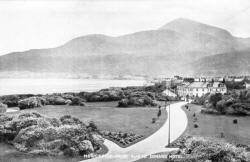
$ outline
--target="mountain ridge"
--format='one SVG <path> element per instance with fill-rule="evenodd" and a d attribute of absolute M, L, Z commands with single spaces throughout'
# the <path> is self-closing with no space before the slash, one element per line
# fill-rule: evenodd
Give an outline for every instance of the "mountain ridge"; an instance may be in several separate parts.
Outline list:
<path fill-rule="evenodd" d="M 155 76 L 165 74 L 163 75 L 187 74 L 191 75 L 200 74 L 196 69 L 189 65 L 198 60 L 202 60 L 203 57 L 239 51 L 250 48 L 250 39 L 234 37 L 226 30 L 187 19 L 177 19 L 168 23 L 156 30 L 152 30 L 142 31 L 115 37 L 99 34 L 94 34 L 78 37 L 71 40 L 60 46 L 54 48 L 40 49 L 36 49 L 20 52 L 15 52 L 0 56 L 0 71 L 11 71 L 16 70 L 20 71 L 49 72 L 60 72 L 87 73 L 96 75 L 100 74 L 123 75 L 151 75 Z"/>

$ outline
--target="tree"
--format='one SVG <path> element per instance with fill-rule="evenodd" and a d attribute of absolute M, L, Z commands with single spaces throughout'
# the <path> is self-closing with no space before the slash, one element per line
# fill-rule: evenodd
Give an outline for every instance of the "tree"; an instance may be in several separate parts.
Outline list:
<path fill-rule="evenodd" d="M 222 94 L 220 93 L 214 93 L 216 94 L 212 94 L 209 99 L 209 102 L 214 106 L 212 107 L 216 107 L 217 102 L 221 100 L 222 100 Z"/>

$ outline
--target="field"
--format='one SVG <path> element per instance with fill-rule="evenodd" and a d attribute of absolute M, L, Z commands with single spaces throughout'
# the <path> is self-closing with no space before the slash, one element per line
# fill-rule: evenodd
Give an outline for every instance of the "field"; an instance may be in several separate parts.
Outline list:
<path fill-rule="evenodd" d="M 214 115 L 203 114 L 199 113 L 201 109 L 201 106 L 195 105 L 190 105 L 190 111 L 189 111 L 184 108 L 183 107 L 184 110 L 187 114 L 189 121 L 188 127 L 186 131 L 185 130 L 185 135 L 211 137 L 220 138 L 227 141 L 228 142 L 236 144 L 245 144 L 250 145 L 250 132 L 249 128 L 250 124 L 250 117 L 248 116 L 244 117 L 236 116 Z M 198 119 L 196 123 L 198 126 L 198 128 L 194 128 L 193 115 L 195 112 L 197 119 Z M 234 118 L 238 120 L 238 124 L 233 124 L 233 123 Z"/>
<path fill-rule="evenodd" d="M 48 105 L 41 108 L 29 109 L 23 110 L 22 112 L 31 112 L 35 111 L 50 117 L 59 117 L 63 115 L 71 115 L 80 119 L 85 122 L 94 121 L 101 130 L 118 131 L 127 132 L 131 132 L 142 135 L 146 138 L 152 134 L 160 128 L 167 118 L 167 114 L 165 110 L 163 111 L 161 116 L 159 120 L 154 124 L 152 124 L 152 118 L 155 118 L 157 116 L 158 108 L 141 107 L 125 108 L 120 108 L 116 107 L 118 102 L 99 102 L 97 103 L 87 103 L 87 105 L 83 107 L 81 106 L 68 106 L 64 105 L 60 106 L 56 106 Z M 20 153 L 19 154 L 9 146 L 5 144 L 0 144 L 0 151 L 2 152 L 0 160 L 15 162 L 25 161 L 26 162 L 34 162 L 32 161 L 41 162 L 54 162 L 52 161 L 61 162 L 71 161 L 74 162 L 82 159 L 78 157 L 72 159 L 68 158 L 66 159 L 58 157 L 34 157 Z M 12 114 L 19 113 L 19 112 L 15 112 Z M 3 153 L 6 151 L 7 155 Z"/>
<path fill-rule="evenodd" d="M 64 115 L 70 115 L 76 117 L 85 122 L 94 121 L 101 130 L 117 131 L 128 132 L 132 132 L 147 137 L 159 129 L 166 119 L 166 111 L 163 111 L 162 116 L 156 124 L 152 124 L 152 118 L 157 117 L 158 108 L 143 107 L 121 108 L 116 107 L 118 102 L 101 102 L 99 103 L 87 103 L 87 105 L 83 107 L 81 106 L 69 106 L 65 105 L 59 106 L 55 106 L 49 105 L 41 108 L 29 109 L 24 110 L 23 112 L 35 111 L 50 117 L 60 117 Z"/>
<path fill-rule="evenodd" d="M 250 128 L 249 130 L 250 122 L 250 118 L 249 116 L 245 117 L 236 116 L 214 115 L 202 114 L 200 113 L 201 107 L 201 106 L 189 104 L 189 107 L 190 111 L 183 107 L 183 109 L 186 113 L 188 118 L 188 125 L 186 130 L 183 135 L 190 136 L 194 136 L 213 137 L 219 139 L 224 140 L 231 143 L 238 144 L 245 144 L 250 145 Z M 138 160 L 138 162 L 163 162 L 166 160 L 161 158 L 157 159 L 152 159 L 148 157 L 149 158 Z M 238 124 L 233 124 L 233 123 L 234 118 L 238 120 Z M 197 119 L 196 123 L 195 121 L 194 123 L 194 112 Z M 198 128 L 194 128 L 194 124 L 198 124 Z M 164 155 L 167 153 L 160 153 L 156 155 Z"/>

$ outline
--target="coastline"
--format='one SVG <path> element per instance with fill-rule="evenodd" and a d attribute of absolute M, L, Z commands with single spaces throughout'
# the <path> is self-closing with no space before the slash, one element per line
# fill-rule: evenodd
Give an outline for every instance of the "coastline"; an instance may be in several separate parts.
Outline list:
<path fill-rule="evenodd" d="M 127 80 L 93 79 L 7 79 L 2 79 L 1 77 L 0 82 L 0 96 L 4 95 L 23 94 L 44 94 L 55 93 L 76 92 L 82 92 L 80 91 L 92 92 L 107 88 L 114 87 L 140 86 L 141 86 L 145 85 L 146 81 L 147 80 Z"/>

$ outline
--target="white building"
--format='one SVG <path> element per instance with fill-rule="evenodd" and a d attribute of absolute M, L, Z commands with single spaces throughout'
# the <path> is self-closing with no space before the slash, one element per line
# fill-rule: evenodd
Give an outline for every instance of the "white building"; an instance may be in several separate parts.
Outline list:
<path fill-rule="evenodd" d="M 194 82 L 187 85 L 185 85 L 177 86 L 177 92 L 178 96 L 185 97 L 196 97 L 196 96 L 200 97 L 205 94 L 208 93 L 219 93 L 223 94 L 227 92 L 227 88 L 226 88 L 225 84 L 224 84 L 220 82 Z"/>
<path fill-rule="evenodd" d="M 166 89 L 163 93 L 164 95 L 173 97 L 177 97 L 177 95 L 168 89 Z"/>
<path fill-rule="evenodd" d="M 236 78 L 235 77 L 234 82 L 240 82 L 244 81 L 244 78 Z"/>

